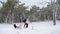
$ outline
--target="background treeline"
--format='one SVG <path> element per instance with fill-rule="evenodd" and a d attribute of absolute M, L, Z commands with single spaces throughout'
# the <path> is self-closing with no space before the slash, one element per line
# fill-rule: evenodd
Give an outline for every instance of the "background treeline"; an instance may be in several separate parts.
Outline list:
<path fill-rule="evenodd" d="M 7 2 L 2 5 L 4 6 L 0 8 L 0 23 L 16 23 L 14 22 L 18 23 L 16 22 L 22 22 L 22 20 L 28 17 L 29 17 L 29 18 L 31 22 L 36 21 L 42 21 L 49 20 L 53 20 L 53 8 L 52 7 L 54 6 L 50 6 L 53 4 L 48 4 L 47 7 L 43 7 L 41 8 L 35 5 L 34 5 L 29 9 L 31 10 L 26 10 L 28 9 L 28 5 L 27 7 L 23 5 L 25 5 L 25 3 L 22 3 L 18 0 L 7 0 Z M 58 16 L 57 18 L 59 19 Z M 59 12 L 58 11 L 58 13 L 59 13 Z"/>

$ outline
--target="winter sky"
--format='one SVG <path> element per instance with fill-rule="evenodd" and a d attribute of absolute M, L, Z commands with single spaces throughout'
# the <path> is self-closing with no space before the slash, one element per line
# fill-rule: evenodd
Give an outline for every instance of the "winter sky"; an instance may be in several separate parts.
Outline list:
<path fill-rule="evenodd" d="M 47 4 L 40 4 L 40 2 L 50 2 L 50 0 L 18 0 L 22 2 L 20 3 L 25 3 L 25 6 L 29 6 L 30 7 L 34 5 L 36 5 L 40 7 L 41 7 L 45 6 L 45 8 Z M 0 0 L 1 1 L 6 2 L 6 0 Z M 1 2 L 0 4 L 0 8 L 2 6 Z"/>

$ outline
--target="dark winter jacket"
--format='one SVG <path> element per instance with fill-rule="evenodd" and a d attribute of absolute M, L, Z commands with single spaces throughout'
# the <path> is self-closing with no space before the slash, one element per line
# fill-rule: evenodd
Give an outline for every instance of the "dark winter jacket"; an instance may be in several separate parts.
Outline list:
<path fill-rule="evenodd" d="M 23 22 L 26 22 L 26 19 L 24 19 Z"/>

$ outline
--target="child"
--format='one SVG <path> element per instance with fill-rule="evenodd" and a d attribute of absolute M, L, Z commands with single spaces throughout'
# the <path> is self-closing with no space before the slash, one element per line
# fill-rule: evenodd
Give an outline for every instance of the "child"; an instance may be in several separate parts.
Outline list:
<path fill-rule="evenodd" d="M 27 18 L 28 19 L 24 19 L 24 24 L 25 22 L 24 27 L 28 28 L 29 19 Z"/>
<path fill-rule="evenodd" d="M 14 24 L 14 28 L 17 28 L 16 24 Z"/>

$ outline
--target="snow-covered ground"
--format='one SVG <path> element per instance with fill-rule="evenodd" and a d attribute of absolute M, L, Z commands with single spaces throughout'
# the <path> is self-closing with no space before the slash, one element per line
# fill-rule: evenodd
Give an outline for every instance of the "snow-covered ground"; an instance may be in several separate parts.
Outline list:
<path fill-rule="evenodd" d="M 21 24 L 22 26 L 21 25 L 22 28 L 18 28 L 16 30 L 13 26 L 13 24 L 0 24 L 0 34 L 60 34 L 60 21 L 57 21 L 57 25 L 55 26 L 54 26 L 52 21 L 45 21 L 43 22 L 37 22 L 29 23 L 29 27 L 27 28 L 23 28 L 23 27 L 23 23 Z M 19 24 L 19 23 L 18 22 L 18 24 Z"/>

